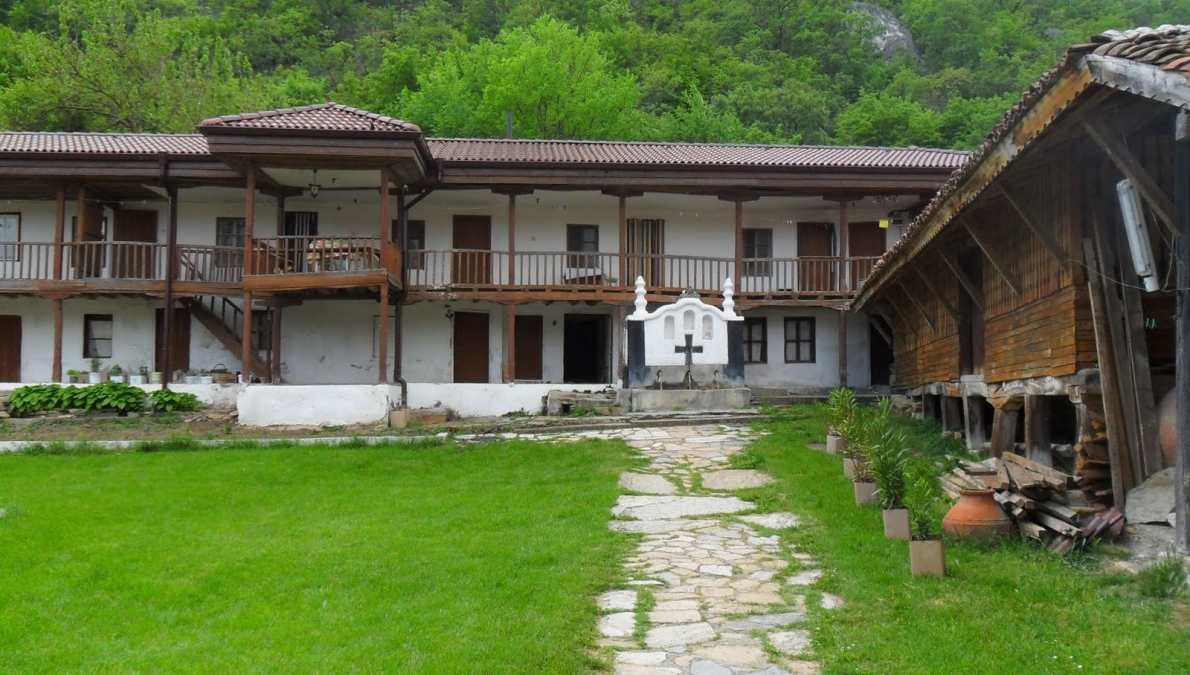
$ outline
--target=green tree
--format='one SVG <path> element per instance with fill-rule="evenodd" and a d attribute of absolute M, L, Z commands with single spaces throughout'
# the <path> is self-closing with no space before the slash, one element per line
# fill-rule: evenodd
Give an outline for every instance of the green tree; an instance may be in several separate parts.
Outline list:
<path fill-rule="evenodd" d="M 837 131 L 838 141 L 845 144 L 884 146 L 901 146 L 914 145 L 935 147 L 941 144 L 940 115 L 916 102 L 881 94 L 864 94 L 840 113 L 837 119 Z"/>

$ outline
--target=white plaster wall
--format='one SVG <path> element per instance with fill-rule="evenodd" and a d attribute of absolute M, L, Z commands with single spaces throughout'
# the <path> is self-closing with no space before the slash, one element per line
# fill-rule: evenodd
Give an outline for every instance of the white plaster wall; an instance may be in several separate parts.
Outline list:
<path fill-rule="evenodd" d="M 285 307 L 282 312 L 282 340 L 281 367 L 282 381 L 288 384 L 374 384 L 378 382 L 377 321 L 380 309 L 379 302 L 372 300 L 308 300 L 297 306 Z M 391 362 L 396 331 L 391 307 L 389 353 Z"/>
<path fill-rule="evenodd" d="M 839 352 L 838 345 L 839 311 L 825 308 L 771 307 L 746 311 L 745 317 L 763 317 L 767 318 L 768 360 L 767 364 L 745 364 L 745 384 L 757 386 L 789 386 L 830 387 L 839 385 Z M 856 387 L 870 386 L 870 364 L 868 352 L 868 321 L 866 316 L 848 312 L 848 385 Z M 816 362 L 811 364 L 784 363 L 784 319 L 788 317 L 814 317 L 816 321 Z"/>
<path fill-rule="evenodd" d="M 631 315 L 626 320 L 644 323 L 643 335 L 645 354 L 645 364 L 649 366 L 682 366 L 686 364 L 685 335 L 691 334 L 691 348 L 698 348 L 700 352 L 692 352 L 689 357 L 694 365 L 726 365 L 728 361 L 728 321 L 744 321 L 740 316 L 725 317 L 723 310 L 691 298 L 682 298 L 675 303 L 661 307 L 647 315 Z"/>
<path fill-rule="evenodd" d="M 239 424 L 250 426 L 302 425 L 307 426 L 341 426 L 385 421 L 391 406 L 389 385 L 326 385 L 312 386 L 290 385 L 247 385 L 240 391 L 237 402 Z"/>
<path fill-rule="evenodd" d="M 544 399 L 551 390 L 585 392 L 597 392 L 603 389 L 602 385 L 544 384 L 523 383 L 501 384 L 465 384 L 409 383 L 408 407 L 414 409 L 446 406 L 450 408 L 462 417 L 495 416 L 522 411 L 532 414 L 538 414 L 544 412 Z M 394 401 L 399 395 L 399 388 L 394 395 Z"/>

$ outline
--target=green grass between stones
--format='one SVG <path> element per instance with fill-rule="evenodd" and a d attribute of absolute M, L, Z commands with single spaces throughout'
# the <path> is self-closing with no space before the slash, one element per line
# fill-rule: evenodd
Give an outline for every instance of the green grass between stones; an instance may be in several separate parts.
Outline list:
<path fill-rule="evenodd" d="M 635 462 L 624 443 L 589 441 L 554 445 L 514 442 L 470 446 L 282 447 L 175 452 L 0 456 L 0 579 L 0 670 L 7 675 L 34 673 L 585 673 L 597 666 L 588 652 L 597 639 L 595 596 L 621 579 L 620 563 L 635 541 L 607 530 L 608 513 L 618 493 L 617 475 Z"/>
<path fill-rule="evenodd" d="M 1134 576 L 1104 573 L 1111 549 L 1060 558 L 1026 540 L 983 546 L 946 542 L 950 576 L 944 579 L 915 579 L 910 576 L 907 543 L 884 539 L 879 509 L 855 506 L 850 482 L 841 475 L 841 459 L 806 447 L 825 438 L 823 426 L 811 408 L 794 408 L 763 426 L 774 432 L 752 445 L 753 461 L 779 481 L 756 492 L 768 506 L 789 509 L 803 518 L 803 525 L 785 534 L 794 546 L 820 560 L 826 573 L 818 589 L 838 594 L 848 603 L 843 609 L 813 612 L 814 648 L 826 674 L 913 674 L 1057 673 L 1182 674 L 1190 672 L 1190 634 L 1186 602 L 1146 597 L 1142 583 Z M 941 451 L 929 428 L 917 425 L 914 437 L 934 455 Z"/>

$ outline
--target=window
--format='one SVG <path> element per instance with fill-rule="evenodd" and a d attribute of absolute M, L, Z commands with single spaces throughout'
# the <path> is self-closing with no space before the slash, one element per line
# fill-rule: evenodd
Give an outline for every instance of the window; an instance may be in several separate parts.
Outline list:
<path fill-rule="evenodd" d="M 772 240 L 772 229 L 765 229 L 746 229 L 742 230 L 743 240 L 744 276 L 771 276 Z"/>
<path fill-rule="evenodd" d="M 816 330 L 815 319 L 811 317 L 793 317 L 785 319 L 785 363 L 816 363 L 815 334 Z"/>
<path fill-rule="evenodd" d="M 113 329 L 113 315 L 106 315 L 85 314 L 84 319 L 84 341 L 83 358 L 112 358 Z"/>
<path fill-rule="evenodd" d="M 20 213 L 5 213 L 0 215 L 0 261 L 20 261 L 20 247 L 9 242 L 20 242 Z"/>
<path fill-rule="evenodd" d="M 572 254 L 567 257 L 567 267 L 572 268 L 592 269 L 599 267 L 597 255 L 572 255 L 578 253 L 598 254 L 599 248 L 599 229 L 597 225 L 578 225 L 572 224 L 567 226 L 567 251 Z"/>
<path fill-rule="evenodd" d="M 216 246 L 242 250 L 245 245 L 246 233 L 245 217 L 221 217 L 216 219 Z M 216 250 L 214 257 L 214 263 L 219 267 L 235 267 L 243 265 L 244 259 L 242 252 L 227 250 Z"/>
<path fill-rule="evenodd" d="M 425 266 L 425 224 L 425 220 L 408 220 L 407 225 L 407 239 L 406 264 L 409 269 L 422 270 Z"/>
<path fill-rule="evenodd" d="M 756 318 L 745 318 L 743 335 L 744 363 L 762 364 L 767 362 L 767 320 L 761 317 Z"/>

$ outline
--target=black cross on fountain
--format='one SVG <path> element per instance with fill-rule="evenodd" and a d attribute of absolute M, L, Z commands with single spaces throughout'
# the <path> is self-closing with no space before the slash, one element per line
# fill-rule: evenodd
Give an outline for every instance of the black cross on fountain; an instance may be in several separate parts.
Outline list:
<path fill-rule="evenodd" d="M 692 335 L 688 333 L 685 336 L 685 346 L 674 346 L 675 353 L 685 353 L 685 364 L 688 369 L 693 366 L 692 359 L 692 355 L 695 353 L 703 353 L 703 346 L 693 346 L 692 341 Z"/>

